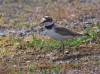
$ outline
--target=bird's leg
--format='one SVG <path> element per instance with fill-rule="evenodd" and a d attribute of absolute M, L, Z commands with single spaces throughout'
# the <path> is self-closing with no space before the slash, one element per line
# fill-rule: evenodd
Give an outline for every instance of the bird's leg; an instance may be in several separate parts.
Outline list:
<path fill-rule="evenodd" d="M 61 47 L 59 48 L 59 52 L 63 52 L 64 55 L 64 44 L 61 40 Z"/>
<path fill-rule="evenodd" d="M 64 56 L 64 52 L 65 46 L 64 48 L 64 44 L 61 40 L 62 46 L 61 50 L 62 50 Z"/>
<path fill-rule="evenodd" d="M 60 57 L 60 52 L 62 52 L 64 56 L 64 48 L 65 50 L 63 41 L 60 41 L 61 45 L 61 47 L 59 49 L 59 55 Z"/>

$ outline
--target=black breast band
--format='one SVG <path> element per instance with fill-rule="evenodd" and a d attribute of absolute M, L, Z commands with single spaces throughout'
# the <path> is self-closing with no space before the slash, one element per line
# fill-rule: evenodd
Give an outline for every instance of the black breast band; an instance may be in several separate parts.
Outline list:
<path fill-rule="evenodd" d="M 54 23 L 48 26 L 45 26 L 45 28 L 50 30 L 51 29 L 53 28 L 54 24 Z"/>

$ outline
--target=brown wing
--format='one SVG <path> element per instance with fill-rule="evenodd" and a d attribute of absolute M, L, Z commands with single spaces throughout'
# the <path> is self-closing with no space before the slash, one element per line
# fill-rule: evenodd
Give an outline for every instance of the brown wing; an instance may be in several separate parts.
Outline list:
<path fill-rule="evenodd" d="M 72 31 L 66 28 L 62 27 L 55 27 L 55 31 L 60 34 L 64 36 L 69 36 L 67 35 L 72 36 L 83 36 L 83 34 L 80 34 Z"/>

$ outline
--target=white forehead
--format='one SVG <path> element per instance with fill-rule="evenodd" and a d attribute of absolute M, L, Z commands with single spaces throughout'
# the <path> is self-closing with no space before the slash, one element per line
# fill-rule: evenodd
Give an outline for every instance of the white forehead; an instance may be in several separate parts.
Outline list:
<path fill-rule="evenodd" d="M 42 22 L 46 20 L 46 18 L 42 18 L 41 21 Z"/>
<path fill-rule="evenodd" d="M 45 21 L 47 17 L 48 18 L 50 16 L 44 16 L 41 20 L 41 22 Z"/>

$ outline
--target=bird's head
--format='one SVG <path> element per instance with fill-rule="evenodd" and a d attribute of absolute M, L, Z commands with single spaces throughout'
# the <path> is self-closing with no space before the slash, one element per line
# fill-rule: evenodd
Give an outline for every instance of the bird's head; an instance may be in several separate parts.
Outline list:
<path fill-rule="evenodd" d="M 40 26 L 49 26 L 53 24 L 54 23 L 53 19 L 49 16 L 44 16 L 41 21 L 40 24 Z"/>
<path fill-rule="evenodd" d="M 42 32 L 40 33 L 44 33 L 47 34 L 45 32 L 47 31 L 45 30 L 50 30 L 54 27 L 54 23 L 53 19 L 49 16 L 44 16 L 41 20 L 41 21 L 37 28 L 39 33 Z"/>

